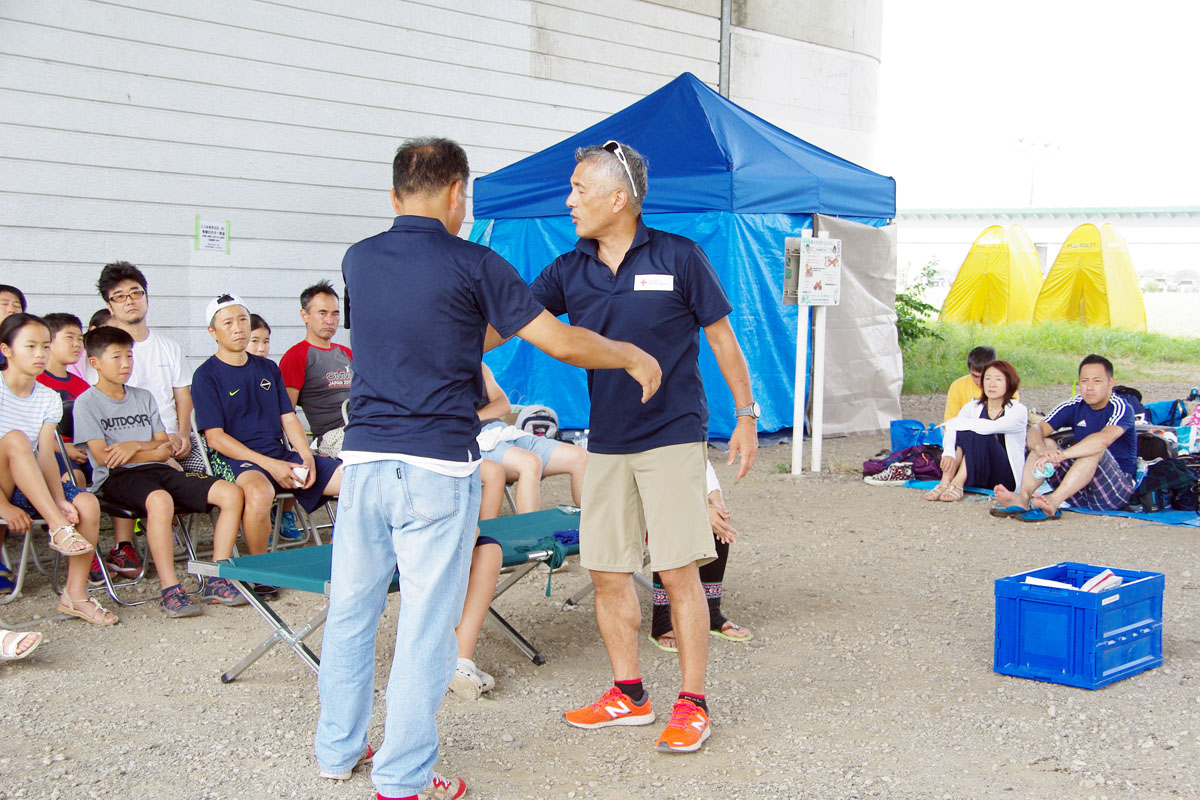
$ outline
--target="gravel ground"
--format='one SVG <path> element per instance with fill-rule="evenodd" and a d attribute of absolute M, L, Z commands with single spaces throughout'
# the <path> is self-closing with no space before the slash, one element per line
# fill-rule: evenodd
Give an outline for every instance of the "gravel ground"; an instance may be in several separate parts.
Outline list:
<path fill-rule="evenodd" d="M 660 726 L 581 732 L 562 723 L 561 711 L 595 699 L 611 679 L 589 600 L 572 609 L 562 601 L 587 583 L 586 573 L 573 566 L 554 574 L 550 598 L 542 570 L 500 598 L 496 606 L 543 651 L 549 663 L 534 667 L 488 622 L 476 661 L 497 677 L 496 691 L 474 703 L 448 697 L 439 714 L 442 743 L 441 772 L 465 777 L 473 798 L 969 798 L 982 797 L 1139 798 L 1200 796 L 1200 673 L 1196 530 L 1066 513 L 1060 522 L 1034 526 L 990 518 L 982 498 L 951 504 L 925 503 L 917 491 L 866 486 L 856 474 L 858 464 L 886 445 L 885 435 L 827 440 L 825 474 L 779 475 L 776 466 L 790 463 L 790 446 L 765 447 L 751 476 L 735 484 L 732 469 L 717 463 L 742 538 L 733 550 L 726 583 L 725 613 L 756 632 L 748 645 L 712 639 L 708 688 L 715 730 L 704 750 L 692 756 L 663 755 L 651 749 Z M 318 707 L 315 678 L 289 650 L 278 648 L 228 686 L 217 678 L 265 635 L 267 628 L 250 609 L 211 608 L 200 618 L 167 621 L 153 603 L 122 611 L 122 624 L 106 631 L 61 618 L 40 621 L 47 639 L 31 659 L 0 666 L 0 798 L 159 797 L 176 798 L 373 797 L 367 772 L 340 786 L 317 779 L 311 743 Z M 994 578 L 1062 560 L 1166 572 L 1163 666 L 1094 692 L 992 673 Z M 662 710 L 679 687 L 676 661 L 642 640 L 643 677 Z M 53 613 L 54 599 L 44 578 L 33 576 L 22 599 L 0 611 L 10 623 Z M 273 607 L 290 622 L 305 620 L 321 606 L 317 596 L 286 591 Z M 394 599 L 380 634 L 379 697 L 394 644 Z M 939 419 L 941 397 L 905 397 L 906 416 Z M 1046 412 L 1067 390 L 1027 391 L 1025 402 Z M 546 503 L 564 501 L 569 488 L 562 477 L 547 480 Z M 1146 387 L 1149 400 L 1185 396 L 1188 386 Z M 382 737 L 382 702 L 370 738 Z"/>

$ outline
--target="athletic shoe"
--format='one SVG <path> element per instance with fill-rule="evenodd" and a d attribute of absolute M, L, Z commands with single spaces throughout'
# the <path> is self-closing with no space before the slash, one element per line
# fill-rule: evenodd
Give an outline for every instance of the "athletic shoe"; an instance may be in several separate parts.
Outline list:
<path fill-rule="evenodd" d="M 887 467 L 878 474 L 864 477 L 864 482 L 872 485 L 883 486 L 901 486 L 914 477 L 911 462 L 898 462 Z"/>
<path fill-rule="evenodd" d="M 250 584 L 252 591 L 261 601 L 276 600 L 279 598 L 279 592 L 277 587 L 265 584 Z"/>
<path fill-rule="evenodd" d="M 212 604 L 221 604 L 227 606 L 237 606 L 249 603 L 246 599 L 230 580 L 222 578 L 206 578 L 201 596 L 203 600 Z"/>
<path fill-rule="evenodd" d="M 123 541 L 111 550 L 105 562 L 110 570 L 126 578 L 136 577 L 142 569 L 142 563 L 132 543 Z"/>
<path fill-rule="evenodd" d="M 455 673 L 451 680 L 450 689 L 457 695 L 465 700 L 477 700 L 482 693 L 490 692 L 495 684 L 494 678 L 488 674 L 478 669 L 472 660 L 464 658 L 458 658 Z"/>
<path fill-rule="evenodd" d="M 595 703 L 564 713 L 564 718 L 567 723 L 579 728 L 592 729 L 614 726 L 631 726 L 651 724 L 655 718 L 647 691 L 641 705 L 636 704 L 624 693 L 614 685 Z"/>
<path fill-rule="evenodd" d="M 303 538 L 306 533 L 301 529 L 297 525 L 294 512 L 286 511 L 282 515 L 280 523 L 279 533 L 281 540 L 288 541 L 297 541 Z"/>
<path fill-rule="evenodd" d="M 160 605 L 168 618 L 178 618 L 195 616 L 202 613 L 202 609 L 197 605 L 191 603 L 186 592 L 177 584 L 167 590 L 160 601 Z"/>
<path fill-rule="evenodd" d="M 477 673 L 471 660 L 459 657 L 456 667 L 455 672 L 450 683 L 450 690 L 461 699 L 470 701 L 477 700 L 484 690 L 483 680 Z"/>
<path fill-rule="evenodd" d="M 373 760 L 374 752 L 368 743 L 363 753 L 354 765 L 348 771 L 337 773 L 328 772 L 321 770 L 319 774 L 321 778 L 342 781 L 348 780 L 353 776 L 353 771 Z"/>
<path fill-rule="evenodd" d="M 465 782 L 460 778 L 455 777 L 445 778 L 435 773 L 430 786 L 417 794 L 418 800 L 458 800 L 466 794 L 467 788 Z"/>
<path fill-rule="evenodd" d="M 88 580 L 90 585 L 98 585 L 103 583 L 103 576 L 101 564 L 97 556 L 93 554 L 93 560 L 89 572 Z"/>
<path fill-rule="evenodd" d="M 482 693 L 488 693 L 495 687 L 495 681 L 494 677 L 476 667 L 475 670 L 476 675 L 478 675 L 482 682 Z"/>
<path fill-rule="evenodd" d="M 656 750 L 663 752 L 687 753 L 698 751 L 711 732 L 709 715 L 702 709 L 690 701 L 682 698 L 674 703 L 670 720 L 656 744 Z"/>

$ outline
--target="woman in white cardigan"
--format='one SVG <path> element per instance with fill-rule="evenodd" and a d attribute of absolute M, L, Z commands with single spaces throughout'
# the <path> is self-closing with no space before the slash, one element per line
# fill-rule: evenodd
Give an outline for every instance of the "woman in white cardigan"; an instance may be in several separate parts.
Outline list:
<path fill-rule="evenodd" d="M 942 478 L 937 487 L 926 493 L 925 499 L 950 502 L 960 500 L 965 486 L 991 488 L 1001 485 L 1012 491 L 1019 491 L 1018 483 L 1023 472 L 1028 421 L 1028 409 L 1013 398 L 1019 386 L 1019 378 L 1014 367 L 1009 362 L 997 360 L 986 366 L 982 374 L 983 397 L 970 401 L 957 416 L 946 422 L 943 439 Z"/>

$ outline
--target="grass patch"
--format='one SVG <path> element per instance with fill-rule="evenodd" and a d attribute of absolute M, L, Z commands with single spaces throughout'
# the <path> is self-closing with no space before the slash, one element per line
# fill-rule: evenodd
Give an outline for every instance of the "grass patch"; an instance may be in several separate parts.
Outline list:
<path fill-rule="evenodd" d="M 944 392 L 952 381 L 966 373 L 966 355 L 971 348 L 984 344 L 994 347 L 1000 358 L 1012 362 L 1020 375 L 1022 386 L 1037 387 L 1070 383 L 1076 374 L 1079 361 L 1090 352 L 1104 355 L 1114 362 L 1117 382 L 1135 386 L 1140 382 L 1158 382 L 1169 381 L 1200 382 L 1200 338 L 1171 336 L 1157 333 L 1141 333 L 1058 322 L 1033 325 L 989 326 L 935 322 L 930 326 L 942 338 L 924 337 L 903 345 L 904 371 L 904 394 L 927 394 Z"/>

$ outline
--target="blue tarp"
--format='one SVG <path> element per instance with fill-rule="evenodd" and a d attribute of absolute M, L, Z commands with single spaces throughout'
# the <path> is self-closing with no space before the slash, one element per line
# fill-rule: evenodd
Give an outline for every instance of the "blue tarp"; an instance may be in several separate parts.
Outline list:
<path fill-rule="evenodd" d="M 632 145 L 648 159 L 650 188 L 643 206 L 644 222 L 651 227 L 680 234 L 699 242 L 713 264 L 734 306 L 731 321 L 748 361 L 756 398 L 764 412 L 759 427 L 767 432 L 792 426 L 797 308 L 782 306 L 783 240 L 811 226 L 811 214 L 820 213 L 880 226 L 895 215 L 895 182 L 818 148 L 768 123 L 719 95 L 687 72 L 649 96 L 580 133 L 475 182 L 473 240 L 491 246 L 530 281 L 559 254 L 573 248 L 576 238 L 565 204 L 576 148 L 615 139 Z M 543 402 L 557 411 L 562 428 L 586 428 L 589 409 L 584 371 L 556 362 L 522 341 L 491 352 L 486 360 L 514 403 Z M 710 436 L 726 439 L 734 425 L 732 398 L 702 336 L 701 367 L 710 409 Z"/>

